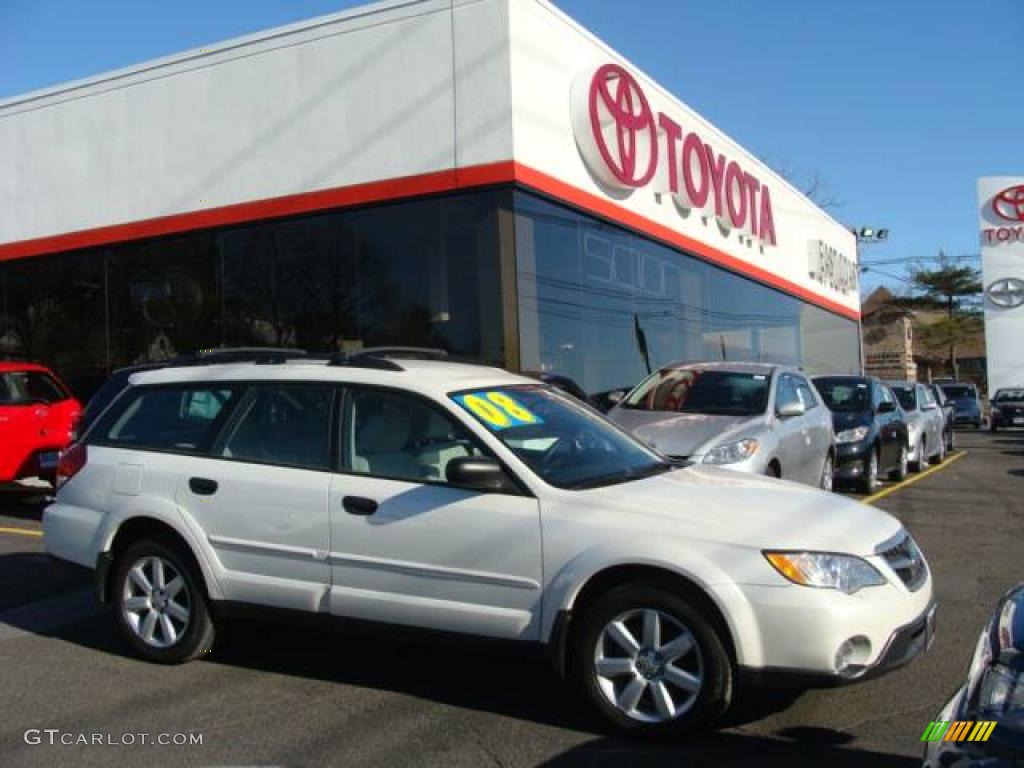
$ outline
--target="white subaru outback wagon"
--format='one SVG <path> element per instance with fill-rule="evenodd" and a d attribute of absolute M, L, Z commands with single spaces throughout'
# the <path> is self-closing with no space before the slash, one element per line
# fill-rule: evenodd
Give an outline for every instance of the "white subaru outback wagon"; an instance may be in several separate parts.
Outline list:
<path fill-rule="evenodd" d="M 934 626 L 931 574 L 918 548 L 897 520 L 874 508 L 790 482 L 673 462 L 649 449 L 587 406 L 543 384 L 494 368 L 421 359 L 399 359 L 380 351 L 326 361 L 200 365 L 139 373 L 60 461 L 60 489 L 43 520 L 46 548 L 52 555 L 95 569 L 98 593 L 139 655 L 154 662 L 181 663 L 211 648 L 218 619 L 239 608 L 256 606 L 518 641 L 545 649 L 610 724 L 639 734 L 668 735 L 709 727 L 726 708 L 740 681 L 788 677 L 824 683 L 867 678 L 905 663 L 929 645 Z"/>

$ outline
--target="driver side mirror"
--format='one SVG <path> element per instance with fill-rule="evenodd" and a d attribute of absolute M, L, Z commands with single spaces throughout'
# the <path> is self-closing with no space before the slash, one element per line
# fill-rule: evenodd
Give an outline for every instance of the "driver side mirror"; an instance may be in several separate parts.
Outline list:
<path fill-rule="evenodd" d="M 491 457 L 473 456 L 465 456 L 453 459 L 447 464 L 446 471 L 447 481 L 451 484 L 466 489 L 484 492 L 507 492 L 514 491 L 515 487 L 497 461 Z"/>
<path fill-rule="evenodd" d="M 890 413 L 896 411 L 895 403 L 888 401 L 883 401 L 878 404 L 877 411 L 879 414 L 886 413 Z"/>
<path fill-rule="evenodd" d="M 804 415 L 806 410 L 802 402 L 798 400 L 790 400 L 777 407 L 777 413 L 780 418 L 790 418 Z"/>

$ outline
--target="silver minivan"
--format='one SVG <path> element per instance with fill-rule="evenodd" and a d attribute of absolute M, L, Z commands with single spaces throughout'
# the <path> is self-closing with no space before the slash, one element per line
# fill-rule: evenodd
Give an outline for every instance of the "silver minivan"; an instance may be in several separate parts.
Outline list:
<path fill-rule="evenodd" d="M 777 476 L 831 490 L 834 460 L 834 441 L 831 414 L 808 379 L 798 369 L 762 363 L 692 363 L 678 362 L 660 368 L 618 401 L 607 416 L 664 454 L 700 463 L 723 465 L 730 469 Z"/>

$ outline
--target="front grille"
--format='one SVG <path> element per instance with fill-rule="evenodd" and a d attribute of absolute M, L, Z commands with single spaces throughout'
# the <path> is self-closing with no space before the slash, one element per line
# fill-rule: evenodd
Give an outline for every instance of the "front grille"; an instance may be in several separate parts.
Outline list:
<path fill-rule="evenodd" d="M 877 551 L 910 591 L 916 591 L 923 583 L 927 574 L 927 568 L 921 552 L 909 534 L 904 531 L 894 540 L 881 544 Z"/>

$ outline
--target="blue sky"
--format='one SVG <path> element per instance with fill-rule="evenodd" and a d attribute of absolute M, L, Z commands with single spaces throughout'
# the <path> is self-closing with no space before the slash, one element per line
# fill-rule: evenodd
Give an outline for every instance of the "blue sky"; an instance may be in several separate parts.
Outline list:
<path fill-rule="evenodd" d="M 794 173 L 798 183 L 820 174 L 830 195 L 843 201 L 832 213 L 846 224 L 884 226 L 891 230 L 889 243 L 871 246 L 861 255 L 864 263 L 932 256 L 942 249 L 952 254 L 976 253 L 975 179 L 981 175 L 1024 174 L 1024 0 L 568 0 L 555 3 L 753 152 Z M 361 4 L 344 0 L 88 0 L 0 0 L 0 99 L 231 37 Z M 906 284 L 877 270 L 904 277 L 908 262 L 883 263 L 862 277 L 866 288 L 882 280 L 898 291 Z"/>

